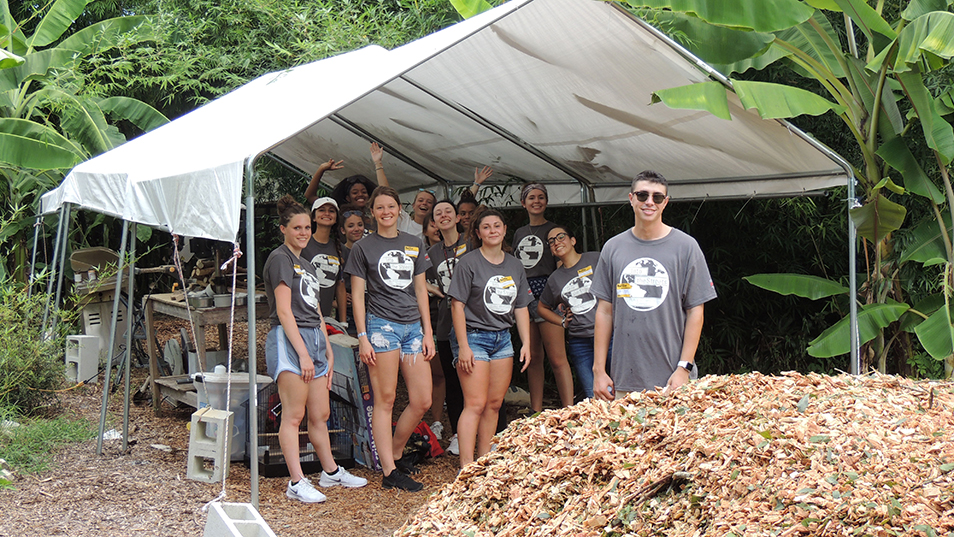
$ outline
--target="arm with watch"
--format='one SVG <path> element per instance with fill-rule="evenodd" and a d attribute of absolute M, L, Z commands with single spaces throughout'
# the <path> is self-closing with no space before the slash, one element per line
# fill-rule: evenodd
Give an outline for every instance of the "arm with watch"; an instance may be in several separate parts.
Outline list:
<path fill-rule="evenodd" d="M 687 310 L 683 342 L 679 361 L 677 366 L 667 382 L 664 392 L 668 392 L 677 389 L 689 380 L 691 371 L 695 367 L 694 358 L 701 335 L 704 317 L 702 304 Z"/>

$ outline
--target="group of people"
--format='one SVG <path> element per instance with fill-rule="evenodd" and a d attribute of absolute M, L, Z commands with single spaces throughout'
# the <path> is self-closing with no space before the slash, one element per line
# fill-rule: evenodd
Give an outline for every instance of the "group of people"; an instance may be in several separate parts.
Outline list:
<path fill-rule="evenodd" d="M 520 198 L 530 222 L 514 232 L 512 255 L 506 243 L 507 223 L 500 211 L 477 204 L 474 195 L 493 170 L 475 169 L 475 182 L 459 202 L 440 200 L 429 190 L 418 191 L 408 215 L 384 172 L 382 148 L 371 145 L 377 183 L 357 174 L 340 182 L 329 197 L 316 196 L 323 173 L 343 168 L 343 161 L 322 162 L 306 191 L 311 213 L 289 195 L 279 201 L 280 225 L 285 241 L 266 261 L 264 276 L 272 326 L 266 346 L 268 374 L 277 380 L 283 408 L 279 438 L 291 477 L 286 495 L 305 502 L 325 501 L 300 470 L 298 431 L 307 409 L 309 437 L 323 466 L 319 486 L 363 487 L 367 482 L 334 464 L 326 427 L 333 362 L 323 317 L 331 315 L 333 303 L 337 318 L 357 339 L 360 359 L 367 365 L 374 395 L 372 432 L 383 473 L 382 487 L 418 491 L 423 485 L 412 477 L 420 470 L 402 457 L 406 443 L 429 409 L 438 435 L 445 400 L 453 434 L 450 450 L 459 453 L 462 468 L 490 450 L 492 437 L 507 423 L 501 406 L 511 382 L 515 356 L 529 376 L 531 406 L 536 412 L 543 408 L 543 356 L 550 360 L 562 405 L 573 403 L 573 380 L 566 349 L 586 396 L 612 400 L 632 391 L 677 388 L 695 375 L 694 358 L 702 327 L 704 303 L 716 297 L 702 251 L 691 237 L 662 223 L 662 213 L 669 201 L 667 180 L 659 173 L 644 171 L 633 180 L 629 201 L 634 211 L 634 227 L 608 241 L 601 252 L 578 252 L 573 230 L 546 220 L 547 187 L 535 182 L 522 187 Z M 399 372 L 407 385 L 408 401 L 392 430 L 392 420 Z M 515 354 L 510 331 L 515 326 L 522 344 Z"/>

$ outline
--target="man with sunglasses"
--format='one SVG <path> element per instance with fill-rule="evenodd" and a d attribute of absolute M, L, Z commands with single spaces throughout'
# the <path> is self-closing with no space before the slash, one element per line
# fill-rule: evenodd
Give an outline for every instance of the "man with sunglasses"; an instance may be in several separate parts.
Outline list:
<path fill-rule="evenodd" d="M 610 239 L 603 247 L 591 290 L 598 300 L 594 338 L 594 396 L 607 400 L 624 397 L 628 392 L 651 390 L 656 388 L 675 389 L 697 376 L 694 359 L 703 323 L 703 304 L 715 298 L 716 294 L 703 253 L 694 239 L 685 233 L 663 223 L 662 214 L 669 201 L 667 180 L 655 171 L 642 171 L 633 181 L 629 199 L 635 215 L 634 227 Z M 613 342 L 610 375 L 604 371 L 611 337 Z"/>

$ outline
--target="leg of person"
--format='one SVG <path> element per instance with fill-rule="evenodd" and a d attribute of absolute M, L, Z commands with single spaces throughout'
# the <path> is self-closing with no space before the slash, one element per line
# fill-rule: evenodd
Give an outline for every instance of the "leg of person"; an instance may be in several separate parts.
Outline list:
<path fill-rule="evenodd" d="M 553 371 L 561 403 L 565 407 L 573 404 L 574 388 L 571 368 L 567 359 L 563 328 L 548 322 L 537 323 L 545 351 Z"/>
<path fill-rule="evenodd" d="M 485 408 L 480 420 L 477 441 L 477 456 L 479 457 L 490 451 L 493 437 L 496 433 L 499 413 L 503 400 L 509 387 L 513 368 L 513 359 L 511 358 L 497 359 L 489 362 L 489 374 L 487 400 Z"/>
<path fill-rule="evenodd" d="M 502 401 L 497 414 L 496 433 L 499 433 L 505 430 L 509 424 L 509 421 L 507 413 L 507 405 L 505 401 Z"/>
<path fill-rule="evenodd" d="M 375 366 L 368 366 L 369 374 L 373 392 L 374 404 L 372 415 L 372 432 L 384 476 L 390 475 L 395 469 L 392 447 L 392 430 L 391 426 L 393 409 L 396 394 L 397 378 L 400 361 L 400 348 L 392 351 L 382 352 L 375 351 Z"/>
<path fill-rule="evenodd" d="M 436 356 L 429 361 L 431 373 L 432 385 L 432 401 L 430 407 L 431 421 L 431 430 L 439 441 L 442 437 L 443 427 L 441 420 L 443 413 L 446 385 L 445 376 L 443 372 L 442 363 L 439 357 Z"/>
<path fill-rule="evenodd" d="M 309 392 L 307 408 L 309 433 L 309 438 L 316 449 L 322 468 L 318 484 L 325 488 L 337 486 L 342 486 L 348 488 L 356 488 L 366 486 L 367 479 L 353 475 L 344 468 L 338 466 L 334 459 L 327 426 L 327 422 L 330 415 L 329 393 L 327 387 L 327 376 L 314 378 L 309 384 Z"/>
<path fill-rule="evenodd" d="M 475 360 L 473 371 L 468 374 L 458 367 L 458 373 L 464 397 L 464 406 L 458 425 L 458 441 L 460 453 L 460 464 L 461 468 L 473 462 L 481 421 L 485 411 L 490 380 L 490 363 L 486 361 Z M 496 426 L 496 414 L 493 421 Z"/>
<path fill-rule="evenodd" d="M 432 391 L 430 365 L 422 356 L 419 347 L 415 353 L 408 353 L 402 358 L 400 367 L 408 392 L 408 404 L 401 414 L 395 427 L 392 440 L 393 452 L 398 468 L 410 474 L 420 472 L 413 464 L 398 462 L 402 457 L 404 449 L 411 435 L 426 413 L 431 404 L 432 396 Z"/>
<path fill-rule="evenodd" d="M 594 348 L 593 346 L 594 338 L 590 337 L 569 337 L 567 340 L 567 347 L 579 380 L 584 392 L 585 396 L 592 399 L 594 395 L 593 390 L 593 382 L 594 376 L 592 368 L 594 359 Z"/>
<path fill-rule="evenodd" d="M 307 503 L 318 503 L 323 502 L 327 499 L 323 494 L 313 488 L 309 480 L 304 477 L 300 463 L 299 438 L 299 429 L 301 421 L 305 414 L 306 403 L 308 398 L 308 386 L 299 375 L 291 371 L 282 371 L 278 377 L 278 385 L 279 395 L 282 405 L 281 422 L 279 430 L 279 442 L 290 476 L 290 480 L 286 489 L 286 496 Z"/>
<path fill-rule="evenodd" d="M 461 390 L 461 386 L 454 363 L 454 355 L 450 341 L 438 341 L 437 346 L 445 381 L 445 398 L 452 434 L 457 434 L 457 426 L 463 406 L 463 394 Z"/>
<path fill-rule="evenodd" d="M 531 321 L 530 326 L 530 341 L 521 343 L 530 345 L 531 361 L 527 370 L 531 408 L 535 412 L 541 412 L 543 408 L 544 372 L 544 347 L 541 339 L 540 324 L 544 324 Z"/>

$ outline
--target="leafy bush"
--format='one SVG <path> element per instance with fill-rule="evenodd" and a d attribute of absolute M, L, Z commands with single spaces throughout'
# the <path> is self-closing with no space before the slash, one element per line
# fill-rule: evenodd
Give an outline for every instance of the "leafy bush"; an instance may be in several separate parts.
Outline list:
<path fill-rule="evenodd" d="M 63 314 L 55 332 L 41 333 L 46 299 L 43 295 L 27 296 L 26 288 L 8 282 L 0 282 L 0 408 L 11 408 L 23 415 L 32 414 L 56 397 L 54 391 L 64 384 L 64 354 L 65 336 L 72 323 L 72 314 Z"/>

